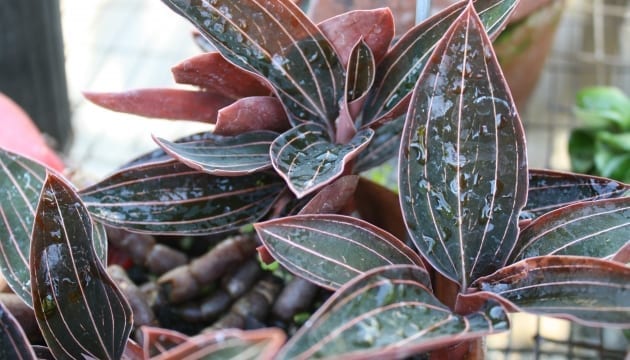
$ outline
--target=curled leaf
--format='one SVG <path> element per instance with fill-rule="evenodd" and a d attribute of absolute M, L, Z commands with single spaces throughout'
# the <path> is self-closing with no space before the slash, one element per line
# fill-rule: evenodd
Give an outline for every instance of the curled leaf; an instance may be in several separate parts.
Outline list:
<path fill-rule="evenodd" d="M 271 97 L 260 96 L 258 97 L 249 97 L 238 100 L 232 104 L 223 108 L 219 111 L 214 134 L 227 136 L 232 135 L 238 135 L 249 131 L 266 130 L 280 132 L 286 131 L 290 126 L 288 119 L 281 102 L 277 98 Z"/>
<path fill-rule="evenodd" d="M 5 359 L 33 360 L 37 359 L 29 341 L 26 335 L 15 318 L 0 301 L 0 358 Z"/>

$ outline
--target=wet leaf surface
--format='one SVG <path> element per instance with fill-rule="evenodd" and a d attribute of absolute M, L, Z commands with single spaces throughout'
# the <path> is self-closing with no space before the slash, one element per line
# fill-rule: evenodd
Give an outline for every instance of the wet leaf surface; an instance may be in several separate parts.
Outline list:
<path fill-rule="evenodd" d="M 594 200 L 619 197 L 630 192 L 630 187 L 620 182 L 609 179 L 580 174 L 557 172 L 548 170 L 532 169 L 529 172 L 529 186 L 527 203 L 521 214 L 521 218 L 526 219 L 532 219 L 548 212 L 577 201 Z"/>
<path fill-rule="evenodd" d="M 332 133 L 332 121 L 337 118 L 339 110 L 338 104 L 343 95 L 343 68 L 332 46 L 319 29 L 291 0 L 249 0 L 236 2 L 225 0 L 201 0 L 197 1 L 163 0 L 164 3 L 189 20 L 215 45 L 222 55 L 232 62 L 246 69 L 260 74 L 272 84 L 290 115 L 290 121 L 295 125 L 304 122 L 312 121 L 322 124 Z"/>
<path fill-rule="evenodd" d="M 360 173 L 366 171 L 383 164 L 392 158 L 397 154 L 400 147 L 401 135 L 405 120 L 405 116 L 401 116 L 375 129 L 375 132 L 372 140 L 368 146 L 358 157 L 354 167 L 355 172 Z"/>
<path fill-rule="evenodd" d="M 14 317 L 0 301 L 0 359 L 36 360 L 37 358 L 31 347 L 29 340 L 17 321 Z"/>
<path fill-rule="evenodd" d="M 358 155 L 360 151 L 367 146 L 373 135 L 373 130 L 366 129 L 359 132 L 346 144 L 334 144 L 323 126 L 313 123 L 306 123 L 291 129 L 278 137 L 272 144 L 270 152 L 273 166 L 286 181 L 289 187 L 298 198 L 302 197 L 328 184 L 342 174 L 347 163 Z"/>
<path fill-rule="evenodd" d="M 510 258 L 510 263 L 527 258 L 546 255 L 570 255 L 603 258 L 611 257 L 621 248 L 630 241 L 630 197 L 614 199 L 607 199 L 590 202 L 584 202 L 573 204 L 546 214 L 536 219 L 522 231 Z"/>
<path fill-rule="evenodd" d="M 166 234 L 198 235 L 224 232 L 254 222 L 268 211 L 280 192 L 285 188 L 281 178 L 271 172 L 262 172 L 246 176 L 232 177 L 214 176 L 191 168 L 177 161 L 151 163 L 121 170 L 100 182 L 80 192 L 82 198 L 91 214 L 98 220 L 108 225 L 124 228 L 138 232 Z"/>
<path fill-rule="evenodd" d="M 375 62 L 373 53 L 362 38 L 353 48 L 350 57 L 346 73 L 346 98 L 348 103 L 362 98 L 368 91 L 371 87 L 374 81 L 375 69 Z"/>
<path fill-rule="evenodd" d="M 33 306 L 38 324 L 51 351 L 57 358 L 120 358 L 125 347 L 132 323 L 132 314 L 129 304 L 108 275 L 96 254 L 92 245 L 93 229 L 89 214 L 78 196 L 71 187 L 57 176 L 49 174 L 43 186 L 41 198 L 37 207 L 30 254 Z"/>
<path fill-rule="evenodd" d="M 428 283 L 428 274 L 421 268 L 410 266 L 391 266 L 373 270 L 351 281 L 333 295 L 290 340 L 279 355 L 280 359 L 301 359 L 321 357 L 356 358 L 401 358 L 507 329 L 508 325 L 507 315 L 498 303 L 488 303 L 486 307 L 477 312 L 464 316 L 455 315 L 432 295 Z"/>
<path fill-rule="evenodd" d="M 31 242 L 31 234 L 36 210 L 46 173 L 46 167 L 25 157 L 0 149 L 0 208 L 0 271 L 10 287 L 28 306 L 32 307 L 30 284 L 29 258 Z M 94 229 L 95 233 L 94 244 L 98 256 L 105 265 L 107 257 L 107 242 L 102 226 L 95 224 Z"/>
<path fill-rule="evenodd" d="M 226 176 L 233 176 L 244 175 L 272 167 L 269 155 L 269 149 L 273 140 L 279 135 L 275 132 L 265 131 L 250 132 L 235 136 L 224 136 L 214 135 L 209 138 L 197 141 L 175 143 L 156 137 L 156 142 L 168 153 L 192 168 L 206 172 L 213 175 Z"/>
<path fill-rule="evenodd" d="M 509 266 L 487 277 L 478 279 L 472 285 L 480 290 L 498 294 L 510 303 L 516 310 L 543 315 L 551 315 L 570 319 L 591 326 L 630 327 L 630 267 L 615 262 L 583 257 L 559 256 L 546 256 L 526 259 Z"/>
<path fill-rule="evenodd" d="M 362 220 L 342 215 L 301 215 L 272 220 L 254 225 L 263 243 L 276 260 L 293 273 L 326 288 L 336 289 L 357 276 L 380 266 L 399 264 L 410 264 L 422 267 L 422 260 L 414 251 L 392 235 Z"/>
<path fill-rule="evenodd" d="M 451 24 L 464 10 L 467 2 L 460 2 L 457 6 L 449 7 L 418 25 L 405 34 L 390 51 L 379 65 L 374 87 L 368 97 L 363 122 L 367 126 L 373 122 L 396 118 L 406 110 L 406 104 L 415 85 L 426 65 L 433 50 Z M 504 26 L 507 19 L 516 6 L 517 0 L 476 0 L 474 5 L 483 23 L 491 37 L 496 36 Z"/>
<path fill-rule="evenodd" d="M 523 128 L 488 38 L 472 6 L 469 6 L 455 22 L 438 45 L 414 92 L 402 139 L 400 159 L 399 189 L 403 214 L 412 239 L 431 264 L 445 276 L 461 284 L 463 289 L 475 278 L 492 273 L 503 266 L 518 235 L 518 216 L 526 200 L 528 179 Z"/>

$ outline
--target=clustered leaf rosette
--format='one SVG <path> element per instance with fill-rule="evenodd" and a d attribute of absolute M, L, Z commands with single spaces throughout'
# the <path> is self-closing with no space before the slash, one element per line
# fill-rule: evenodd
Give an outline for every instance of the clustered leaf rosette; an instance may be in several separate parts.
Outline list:
<path fill-rule="evenodd" d="M 507 311 L 521 311 L 567 318 L 592 326 L 630 328 L 630 201 L 628 184 L 584 175 L 527 169 L 524 130 L 491 44 L 516 6 L 517 0 L 460 1 L 413 28 L 390 46 L 394 34 L 392 14 L 388 9 L 349 12 L 314 25 L 291 0 L 163 0 L 168 6 L 191 21 L 217 50 L 194 57 L 172 68 L 177 82 L 198 86 L 198 90 L 148 89 L 115 94 L 85 94 L 92 101 L 112 109 L 152 117 L 213 122 L 214 130 L 171 141 L 155 138 L 160 148 L 135 159 L 101 182 L 77 191 L 42 165 L 6 151 L 0 152 L 0 192 L 7 201 L 0 206 L 0 268 L 8 283 L 36 311 L 54 356 L 117 356 L 195 357 L 243 354 L 269 359 L 325 357 L 366 358 L 399 357 L 442 349 L 509 328 Z M 103 224 L 151 234 L 196 235 L 233 232 L 252 222 L 268 254 L 293 273 L 336 292 L 283 347 L 285 335 L 275 328 L 249 332 L 226 330 L 189 337 L 165 329 L 145 328 L 143 348 L 126 340 L 130 327 L 129 307 L 102 270 L 106 246 Z M 398 154 L 398 194 L 356 176 Z M 10 331 L 0 333 L 0 344 L 11 344 L 12 353 L 33 357 L 15 323 L 0 306 L 0 318 Z M 61 296 L 70 296 L 84 316 L 72 322 Z M 447 280 L 457 287 L 453 298 L 437 297 L 435 292 Z M 93 301 L 106 296 L 105 307 L 120 309 L 110 316 Z M 106 336 L 93 324 L 107 323 Z M 81 267 L 62 267 L 64 258 Z"/>

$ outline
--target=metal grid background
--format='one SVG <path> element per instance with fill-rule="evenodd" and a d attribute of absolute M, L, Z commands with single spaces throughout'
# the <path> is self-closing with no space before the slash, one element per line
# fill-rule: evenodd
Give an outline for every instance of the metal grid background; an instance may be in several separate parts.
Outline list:
<path fill-rule="evenodd" d="M 566 6 L 554 40 L 554 44 L 536 89 L 522 115 L 528 137 L 530 166 L 562 170 L 569 170 L 567 144 L 569 131 L 580 124 L 572 112 L 576 91 L 584 87 L 595 85 L 614 85 L 630 94 L 630 0 L 566 0 Z M 512 331 L 508 334 L 492 337 L 488 341 L 488 359 L 630 359 L 630 346 L 620 330 L 588 328 L 559 320 L 517 314 L 512 319 Z"/>

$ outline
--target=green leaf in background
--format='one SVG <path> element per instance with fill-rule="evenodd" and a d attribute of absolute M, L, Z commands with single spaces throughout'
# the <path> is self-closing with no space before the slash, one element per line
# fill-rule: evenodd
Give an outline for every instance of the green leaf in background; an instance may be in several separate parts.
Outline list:
<path fill-rule="evenodd" d="M 273 85 L 289 114 L 290 120 L 294 125 L 310 121 L 322 124 L 332 134 L 332 126 L 339 113 L 339 102 L 343 96 L 343 78 L 344 70 L 332 46 L 319 29 L 291 0 L 247 0 L 236 2 L 229 0 L 201 0 L 192 2 L 184 0 L 163 0 L 164 3 L 189 20 L 208 38 L 227 59 L 244 68 L 262 75 Z"/>
<path fill-rule="evenodd" d="M 317 190 L 333 181 L 342 174 L 347 163 L 353 159 L 367 146 L 373 135 L 374 131 L 370 129 L 360 131 L 346 144 L 335 144 L 323 126 L 313 123 L 306 123 L 293 128 L 276 138 L 271 147 L 270 153 L 273 166 L 286 181 L 289 187 L 298 198 L 302 197 Z"/>
<path fill-rule="evenodd" d="M 399 168 L 399 185 L 402 210 L 411 238 L 428 261 L 440 272 L 466 289 L 471 280 L 492 273 L 503 266 L 518 235 L 518 216 L 526 201 L 528 177 L 524 133 L 518 114 L 483 26 L 473 7 L 469 5 L 444 36 L 444 40 L 439 43 L 414 91 L 402 137 Z"/>
<path fill-rule="evenodd" d="M 571 169 L 576 172 L 583 173 L 592 173 L 594 166 L 595 144 L 595 135 L 592 130 L 582 129 L 575 129 L 571 131 L 568 143 L 569 155 L 570 155 Z"/>
<path fill-rule="evenodd" d="M 88 188 L 83 189 L 80 193 L 90 212 L 96 219 L 106 224 L 139 232 L 165 234 L 198 235 L 225 232 L 256 221 L 267 212 L 284 187 L 282 179 L 272 172 L 261 172 L 247 176 L 233 177 L 225 177 L 213 176 L 201 171 L 193 169 L 177 161 L 146 164 L 124 169 Z"/>
<path fill-rule="evenodd" d="M 31 286 L 34 310 L 39 327 L 52 353 L 58 358 L 82 358 L 117 359 L 122 356 L 132 325 L 132 316 L 131 309 L 125 298 L 109 276 L 95 253 L 92 241 L 93 229 L 89 213 L 74 190 L 60 178 L 50 173 L 44 182 L 41 198 L 37 207 L 33 231 L 30 257 L 31 269 Z"/>
<path fill-rule="evenodd" d="M 0 204 L 0 271 L 10 287 L 28 306 L 32 307 L 30 284 L 29 258 L 31 242 L 31 235 L 36 207 L 39 201 L 41 191 L 46 174 L 46 166 L 22 156 L 0 149 L 0 196 L 3 200 Z M 107 241 L 104 229 L 101 225 L 95 224 L 93 229 L 97 235 L 94 239 L 94 246 L 100 260 L 105 264 L 107 260 Z"/>
<path fill-rule="evenodd" d="M 444 10 L 418 25 L 405 34 L 388 53 L 377 69 L 375 83 L 366 102 L 362 124 L 366 126 L 378 121 L 396 118 L 406 110 L 406 103 L 413 89 L 437 43 L 443 38 L 443 34 L 464 10 L 466 3 L 462 1 L 455 5 Z M 501 31 L 510 15 L 516 6 L 518 0 L 478 0 L 473 3 L 491 37 L 496 36 Z"/>
<path fill-rule="evenodd" d="M 509 302 L 516 311 L 567 318 L 589 326 L 600 326 L 630 328 L 630 267 L 616 262 L 584 257 L 560 256 L 542 256 L 544 257 L 529 258 L 506 267 L 489 276 L 477 280 L 471 285 L 481 290 L 497 294 Z"/>
<path fill-rule="evenodd" d="M 521 214 L 521 218 L 526 219 L 532 219 L 551 211 L 578 201 L 587 201 L 625 196 L 630 190 L 630 186 L 624 184 L 610 179 L 580 174 L 551 171 L 552 170 L 529 169 L 529 183 L 527 203 Z"/>
<path fill-rule="evenodd" d="M 342 358 L 365 358 L 376 359 L 399 358 L 457 343 L 507 329 L 508 325 L 507 315 L 498 303 L 491 303 L 477 312 L 464 316 L 454 314 L 433 296 L 428 286 L 429 276 L 423 268 L 399 265 L 375 269 L 356 278 L 336 292 L 289 341 L 278 356 L 279 359 Z"/>
<path fill-rule="evenodd" d="M 233 176 L 244 175 L 271 167 L 271 161 L 269 155 L 269 149 L 273 140 L 279 135 L 275 132 L 265 131 L 254 131 L 235 136 L 224 136 L 214 135 L 209 138 L 195 141 L 174 143 L 160 138 L 154 140 L 168 153 L 191 168 L 197 169 L 213 175 L 224 176 Z"/>
<path fill-rule="evenodd" d="M 630 99 L 619 89 L 614 87 L 596 86 L 582 89 L 576 95 L 576 106 L 574 110 L 576 114 L 584 123 L 588 127 L 601 129 L 605 128 L 630 131 Z"/>
<path fill-rule="evenodd" d="M 619 180 L 630 184 L 630 151 L 618 150 L 615 142 L 612 147 L 609 143 L 610 138 L 602 137 L 601 134 L 597 134 L 595 142 L 595 154 L 594 158 L 595 168 L 598 174 L 602 176 Z"/>
<path fill-rule="evenodd" d="M 569 255 L 605 258 L 612 256 L 621 248 L 630 241 L 630 196 L 616 199 L 607 199 L 590 202 L 579 202 L 556 210 L 539 217 L 522 230 L 509 261 L 511 263 L 527 258 L 548 255 Z"/>
<path fill-rule="evenodd" d="M 414 251 L 394 236 L 362 220 L 342 215 L 300 215 L 268 221 L 254 225 L 263 243 L 276 260 L 293 273 L 326 288 L 336 289 L 355 277 L 368 271 L 381 266 L 399 264 L 408 264 L 423 267 L 422 260 Z"/>
<path fill-rule="evenodd" d="M 0 359 L 36 360 L 37 358 L 26 335 L 18 322 L 5 306 L 0 301 Z"/>

